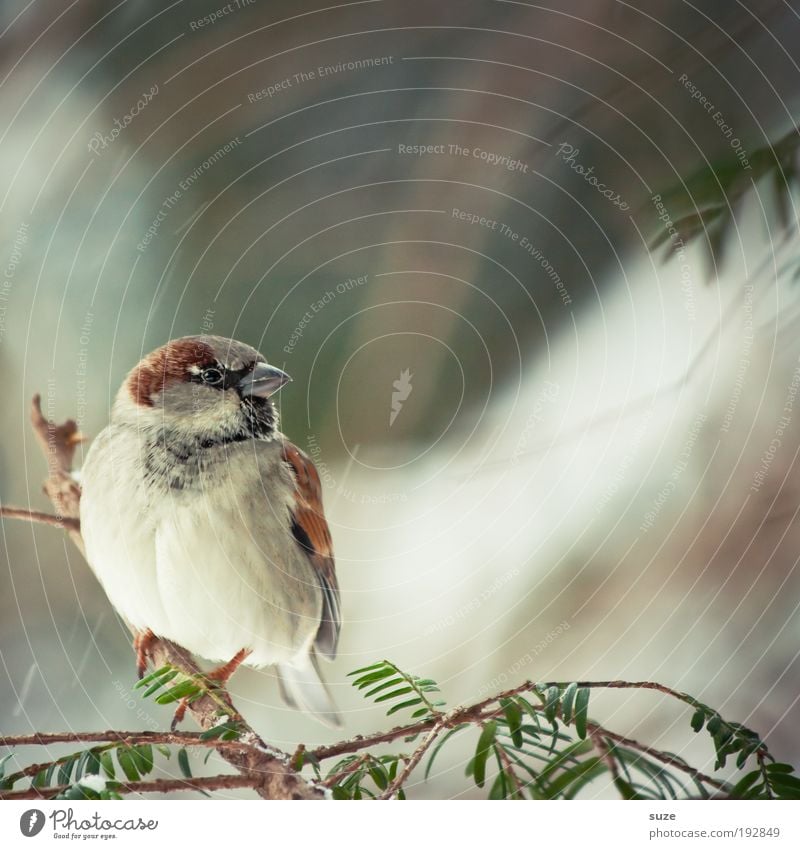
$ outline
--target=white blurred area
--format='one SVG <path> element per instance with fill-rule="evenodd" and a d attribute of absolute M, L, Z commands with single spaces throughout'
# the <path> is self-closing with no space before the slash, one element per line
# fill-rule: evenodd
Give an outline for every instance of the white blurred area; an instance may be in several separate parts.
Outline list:
<path fill-rule="evenodd" d="M 645 259 L 626 265 L 626 277 L 603 299 L 602 308 L 549 341 L 549 361 L 501 392 L 474 433 L 450 439 L 442 451 L 406 471 L 374 473 L 352 463 L 344 474 L 352 501 L 333 488 L 325 494 L 334 525 L 348 621 L 339 668 L 360 666 L 383 657 L 441 682 L 451 705 L 479 698 L 525 681 L 654 680 L 708 701 L 730 717 L 758 729 L 776 750 L 797 757 L 796 738 L 787 729 L 796 713 L 798 598 L 796 461 L 800 445 L 796 394 L 800 380 L 795 318 L 798 301 L 795 285 L 775 274 L 797 242 L 768 254 L 760 243 L 750 247 L 752 275 L 745 279 L 733 261 L 718 283 L 705 281 L 703 246 L 687 251 L 694 274 L 689 292 L 682 291 L 677 260 L 659 266 Z M 609 724 L 711 768 L 713 759 L 708 741 L 687 733 L 687 712 L 656 695 L 615 692 L 594 698 L 595 709 Z M 385 491 L 408 494 L 408 499 L 366 509 L 359 501 L 378 497 Z M 342 688 L 353 726 L 362 728 L 361 703 Z M 774 455 L 766 475 L 759 474 L 765 453 Z M 396 455 L 397 446 L 387 446 L 386 459 Z M 770 449 L 778 429 L 781 447 Z"/>

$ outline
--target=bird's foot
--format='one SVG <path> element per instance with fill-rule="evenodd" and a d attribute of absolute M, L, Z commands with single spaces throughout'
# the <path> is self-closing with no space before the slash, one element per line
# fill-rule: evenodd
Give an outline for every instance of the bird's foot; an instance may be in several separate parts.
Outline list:
<path fill-rule="evenodd" d="M 147 665 L 149 653 L 152 646 L 158 639 L 150 629 L 142 631 L 136 632 L 134 639 L 133 646 L 136 653 L 138 678 L 143 678 Z"/>
<path fill-rule="evenodd" d="M 212 684 L 223 688 L 236 670 L 251 652 L 249 649 L 241 649 L 230 661 L 205 674 L 205 678 Z M 175 711 L 170 728 L 174 732 L 179 724 L 185 717 L 190 697 L 184 697 L 180 701 Z"/>
<path fill-rule="evenodd" d="M 225 686 L 227 682 L 241 664 L 252 651 L 248 649 L 241 649 L 232 659 L 223 665 L 207 673 L 205 677 L 221 686 Z"/>

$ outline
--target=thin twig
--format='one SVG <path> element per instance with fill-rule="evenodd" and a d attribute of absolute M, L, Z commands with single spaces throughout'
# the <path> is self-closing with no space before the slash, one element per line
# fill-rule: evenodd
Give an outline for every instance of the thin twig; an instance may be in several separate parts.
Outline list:
<path fill-rule="evenodd" d="M 364 754 L 355 759 L 339 772 L 327 778 L 322 782 L 323 786 L 330 788 L 339 783 L 344 778 L 356 771 L 372 757 L 368 754 Z"/>
<path fill-rule="evenodd" d="M 13 506 L 0 506 L 0 516 L 22 520 L 30 522 L 43 524 L 66 530 L 76 531 L 80 531 L 80 524 L 79 520 L 55 515 Z"/>
<path fill-rule="evenodd" d="M 0 736 L 0 747 L 39 745 L 46 745 L 75 742 L 99 742 L 112 741 L 116 743 L 134 745 L 145 743 L 156 743 L 180 745 L 210 745 L 214 746 L 223 741 L 216 739 L 204 740 L 201 732 L 165 732 L 143 731 L 124 731 L 109 730 L 96 732 L 76 732 L 36 733 L 29 735 L 18 735 Z"/>
<path fill-rule="evenodd" d="M 595 749 L 607 765 L 615 785 L 619 780 L 620 776 L 619 769 L 619 765 L 604 737 L 604 730 L 599 726 L 587 722 L 587 731 Z"/>
<path fill-rule="evenodd" d="M 166 793 L 185 790 L 201 791 L 248 788 L 257 789 L 259 780 L 256 776 L 226 775 L 207 777 L 200 777 L 189 779 L 156 779 L 134 782 L 108 782 L 112 786 L 108 788 L 117 793 Z M 49 799 L 68 791 L 72 785 L 60 785 L 51 787 L 30 788 L 22 791 L 0 792 L 0 800 Z"/>
<path fill-rule="evenodd" d="M 416 748 L 402 770 L 391 784 L 386 789 L 379 798 L 382 799 L 390 799 L 403 785 L 433 743 L 441 732 L 446 727 L 443 720 L 439 720 L 430 731 L 422 743 Z"/>
<path fill-rule="evenodd" d="M 226 787 L 253 787 L 263 798 L 322 798 L 321 788 L 309 784 L 292 766 L 299 762 L 299 749 L 291 760 L 282 752 L 271 753 L 234 707 L 226 690 L 221 687 L 192 702 L 189 708 L 202 729 L 210 729 L 219 722 L 220 705 L 242 729 L 243 742 L 214 740 L 204 741 L 197 734 L 146 732 L 96 732 L 24 735 L 0 738 L 0 745 L 44 745 L 67 742 L 115 741 L 111 745 L 157 742 L 178 745 L 208 746 L 218 749 L 222 757 L 242 773 L 238 776 L 217 776 L 216 780 L 227 779 Z M 386 799 L 398 791 L 441 732 L 465 724 L 478 724 L 503 712 L 500 701 L 527 692 L 537 692 L 550 687 L 566 688 L 568 682 L 528 682 L 446 714 L 437 714 L 415 723 L 317 748 L 310 753 L 319 761 L 427 732 L 425 740 L 414 752 L 399 775 L 381 796 Z M 34 397 L 32 412 L 33 428 L 48 460 L 49 474 L 44 489 L 58 512 L 56 516 L 12 507 L 0 509 L 3 515 L 54 524 L 64 528 L 81 551 L 84 546 L 78 529 L 80 488 L 70 472 L 75 449 L 82 439 L 73 420 L 57 426 L 42 415 L 39 395 Z M 587 727 L 597 748 L 606 758 L 613 775 L 617 777 L 606 740 L 611 740 L 625 745 L 687 774 L 699 781 L 722 790 L 728 790 L 728 785 L 691 767 L 680 759 L 603 728 L 590 722 Z M 156 667 L 172 665 L 194 678 L 202 674 L 190 656 L 178 646 L 165 640 L 156 640 L 149 655 Z M 700 704 L 692 697 L 655 681 L 577 681 L 578 687 L 592 689 L 650 689 L 694 706 Z M 179 780 L 161 780 L 120 785 L 127 792 L 167 792 L 171 789 L 195 788 L 213 779 L 196 779 L 191 782 Z M 46 794 L 55 795 L 66 788 L 33 788 L 29 790 L 3 794 L 0 798 L 38 798 Z M 323 783 L 332 786 L 370 760 L 371 754 L 364 754 Z M 503 762 L 512 778 L 516 779 L 507 757 Z"/>
<path fill-rule="evenodd" d="M 770 783 L 769 776 L 766 770 L 765 757 L 763 752 L 760 751 L 756 753 L 757 759 L 758 767 L 763 779 L 765 791 L 768 799 L 774 799 L 774 795 Z"/>
<path fill-rule="evenodd" d="M 454 710 L 444 716 L 442 720 L 444 728 L 453 728 L 462 723 L 489 719 L 503 713 L 503 708 L 497 702 L 505 699 L 531 691 L 535 688 L 544 689 L 555 686 L 564 689 L 569 682 L 538 682 L 526 681 L 521 684 L 468 706 Z M 349 740 L 318 747 L 311 752 L 319 760 L 351 753 L 373 745 L 392 742 L 400 737 L 413 736 L 434 727 L 440 721 L 436 716 L 419 722 L 368 735 L 359 735 Z M 586 681 L 577 682 L 579 687 L 591 689 L 613 688 L 620 689 L 649 689 L 658 691 L 692 705 L 696 701 L 690 696 L 655 682 L 631 682 L 611 680 L 598 682 Z"/>
<path fill-rule="evenodd" d="M 689 775 L 698 780 L 724 791 L 730 790 L 730 786 L 723 781 L 714 778 L 692 767 L 673 755 L 650 747 L 611 731 L 593 723 L 587 723 L 587 732 L 593 730 L 607 738 L 641 752 Z"/>
<path fill-rule="evenodd" d="M 412 737 L 432 728 L 441 722 L 444 729 L 450 729 L 465 723 L 476 722 L 493 717 L 504 712 L 500 705 L 487 710 L 495 701 L 529 690 L 532 685 L 529 681 L 515 688 L 485 699 L 472 705 L 458 708 L 444 715 L 435 716 L 406 725 L 368 735 L 358 735 L 350 739 L 331 744 L 319 746 L 310 753 L 319 760 L 352 753 L 371 746 L 392 742 L 402 737 Z"/>
<path fill-rule="evenodd" d="M 441 722 L 442 729 L 450 729 L 464 723 L 476 723 L 502 714 L 504 710 L 499 701 L 537 688 L 566 687 L 566 683 L 560 682 L 537 683 L 529 681 L 467 707 L 457 709 L 439 719 L 433 718 L 372 735 L 362 736 L 328 746 L 320 746 L 311 753 L 319 760 L 350 753 L 379 744 L 392 742 L 402 737 L 412 736 L 433 728 Z M 700 772 L 677 758 L 606 729 L 594 723 L 589 723 L 586 730 L 593 729 L 605 737 L 635 749 L 718 789 L 725 790 L 730 789 L 726 783 Z M 611 680 L 598 682 L 586 681 L 577 682 L 579 687 L 594 689 L 608 688 L 617 689 L 647 689 L 657 691 L 689 704 L 697 702 L 693 697 L 657 683 L 648 681 L 632 682 Z M 544 709 L 534 705 L 537 710 Z"/>
<path fill-rule="evenodd" d="M 345 754 L 350 754 L 365 748 L 386 743 L 390 743 L 402 737 L 416 735 L 433 727 L 437 723 L 437 719 L 430 719 L 403 726 L 398 726 L 388 731 L 365 735 L 358 735 L 350 739 L 327 745 L 320 746 L 312 750 L 311 754 L 318 760 L 323 760 Z"/>
<path fill-rule="evenodd" d="M 654 690 L 693 706 L 697 704 L 697 700 L 688 694 L 671 688 L 653 681 L 640 681 L 609 680 L 605 681 L 581 681 L 575 682 L 579 688 L 596 689 L 645 689 Z M 545 682 L 535 685 L 541 688 L 559 687 L 563 689 L 573 682 Z M 528 682 L 527 687 L 533 686 L 533 682 Z"/>

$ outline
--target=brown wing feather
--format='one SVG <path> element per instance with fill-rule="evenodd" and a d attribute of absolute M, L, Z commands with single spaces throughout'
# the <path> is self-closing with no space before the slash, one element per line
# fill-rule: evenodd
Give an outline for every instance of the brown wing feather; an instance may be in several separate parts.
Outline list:
<path fill-rule="evenodd" d="M 296 482 L 295 503 L 293 514 L 293 531 L 298 544 L 305 550 L 317 574 L 323 593 L 323 606 L 321 623 L 315 640 L 315 647 L 325 656 L 332 659 L 336 654 L 341 624 L 339 587 L 336 577 L 331 534 L 323 512 L 322 499 L 322 489 L 319 475 L 311 459 L 292 443 L 284 442 L 282 458 L 291 468 Z"/>

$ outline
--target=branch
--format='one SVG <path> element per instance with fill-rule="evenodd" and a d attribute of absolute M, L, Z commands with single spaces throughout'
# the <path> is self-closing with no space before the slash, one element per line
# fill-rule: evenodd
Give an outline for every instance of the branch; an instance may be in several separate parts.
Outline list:
<path fill-rule="evenodd" d="M 514 787 L 514 791 L 519 799 L 525 798 L 522 796 L 523 785 L 516 773 L 504 746 L 497 746 L 496 749 L 497 754 L 503 766 L 503 770 L 513 783 Z"/>
<path fill-rule="evenodd" d="M 773 800 L 774 795 L 770 786 L 770 781 L 766 770 L 765 755 L 761 752 L 757 752 L 757 759 L 758 767 L 763 779 L 766 792 L 768 798 Z"/>
<path fill-rule="evenodd" d="M 436 739 L 441 732 L 446 726 L 442 720 L 439 720 L 430 731 L 419 747 L 415 750 L 403 769 L 396 778 L 387 788 L 380 797 L 382 799 L 390 799 L 402 786 L 419 763 L 421 759 Z"/>
<path fill-rule="evenodd" d="M 554 686 L 564 688 L 569 682 L 538 682 L 526 681 L 521 684 L 468 706 L 458 708 L 447 714 L 440 720 L 435 717 L 369 735 L 359 735 L 349 740 L 318 747 L 310 753 L 319 760 L 349 754 L 374 745 L 392 742 L 402 737 L 413 736 L 432 728 L 441 720 L 443 730 L 453 728 L 460 724 L 490 719 L 503 713 L 503 708 L 497 704 L 500 700 L 529 692 L 535 688 L 544 689 Z M 579 687 L 591 689 L 614 688 L 653 689 L 692 705 L 696 703 L 692 697 L 655 682 L 631 682 L 611 680 L 598 682 L 584 681 L 577 682 Z"/>
<path fill-rule="evenodd" d="M 258 790 L 258 778 L 254 776 L 238 775 L 218 775 L 210 777 L 201 777 L 189 779 L 155 779 L 146 781 L 130 782 L 108 781 L 109 788 L 118 793 L 149 793 L 153 792 L 164 793 L 186 790 L 202 791 L 247 788 Z M 0 800 L 50 799 L 63 793 L 70 789 L 71 784 L 38 788 L 30 788 L 22 791 L 0 792 Z"/>
<path fill-rule="evenodd" d="M 333 744 L 323 745 L 311 750 L 310 754 L 318 760 L 323 760 L 345 754 L 350 754 L 365 748 L 375 745 L 392 742 L 402 737 L 413 736 L 434 727 L 437 723 L 437 719 L 429 719 L 403 726 L 398 726 L 388 731 L 365 735 L 358 735 L 350 739 Z M 298 753 L 305 748 L 301 746 L 293 756 L 293 760 L 298 757 Z M 446 719 L 446 727 L 453 727 Z"/>
<path fill-rule="evenodd" d="M 45 513 L 12 506 L 0 506 L 0 516 L 22 520 L 34 523 L 39 523 L 56 527 L 56 528 L 79 532 L 80 528 L 80 524 L 79 520 Z"/>
<path fill-rule="evenodd" d="M 44 484 L 44 491 L 56 509 L 58 518 L 63 520 L 65 518 L 79 521 L 80 486 L 71 474 L 75 449 L 84 439 L 78 430 L 77 424 L 71 419 L 58 426 L 42 415 L 40 394 L 33 397 L 31 413 L 31 421 L 35 436 L 48 462 L 48 476 Z M 67 528 L 69 536 L 81 552 L 85 554 L 83 543 L 79 530 Z"/>
<path fill-rule="evenodd" d="M 606 688 L 615 689 L 648 689 L 657 691 L 693 706 L 697 706 L 697 701 L 694 697 L 656 682 L 646 681 L 631 682 L 622 680 L 609 680 L 607 681 L 577 681 L 577 686 L 581 688 L 598 689 Z M 555 687 L 565 687 L 568 682 L 546 682 L 536 685 L 541 688 Z M 532 686 L 529 681 L 527 686 Z"/>
<path fill-rule="evenodd" d="M 668 753 L 647 746 L 632 739 L 608 730 L 594 723 L 587 723 L 587 729 L 595 741 L 597 734 L 647 755 L 685 773 L 698 780 L 708 784 L 720 790 L 726 791 L 730 789 L 726 783 L 710 776 L 692 767 L 680 759 Z"/>
<path fill-rule="evenodd" d="M 102 741 L 105 745 L 93 748 L 96 753 L 122 746 L 133 746 L 143 744 L 159 744 L 213 748 L 219 752 L 223 750 L 245 752 L 252 750 L 251 744 L 235 741 L 227 741 L 216 738 L 203 738 L 200 732 L 165 733 L 153 732 L 121 732 L 110 731 L 96 733 L 90 732 L 23 735 L 12 737 L 0 737 L 0 746 L 48 745 L 69 742 L 91 742 Z M 13 782 L 28 777 L 34 776 L 56 764 L 60 764 L 70 759 L 72 755 L 66 755 L 51 761 L 35 763 L 7 776 L 7 780 Z"/>
<path fill-rule="evenodd" d="M 567 686 L 564 682 L 526 682 L 466 707 L 458 708 L 441 717 L 432 717 L 387 731 L 364 736 L 359 735 L 349 740 L 330 745 L 317 747 L 310 753 L 319 760 L 351 753 L 379 744 L 392 742 L 400 738 L 411 737 L 432 729 L 437 729 L 437 736 L 442 730 L 451 729 L 463 724 L 476 724 L 503 714 L 504 708 L 498 703 L 502 700 L 534 690 Z M 587 723 L 587 730 L 596 746 L 598 737 L 609 739 L 627 746 L 664 763 L 720 790 L 725 791 L 729 789 L 727 784 L 692 767 L 673 755 L 647 746 L 609 730 L 595 723 Z M 611 680 L 598 682 L 586 681 L 577 682 L 579 687 L 590 689 L 646 689 L 658 691 L 692 706 L 699 704 L 692 696 L 651 681 L 631 682 Z M 430 744 L 426 741 L 414 753 L 420 752 L 420 758 Z M 534 706 L 536 710 L 544 711 L 544 707 Z"/>
<path fill-rule="evenodd" d="M 217 700 L 221 696 L 231 719 L 243 729 L 242 738 L 248 744 L 241 749 L 218 745 L 222 757 L 242 774 L 242 780 L 265 799 L 323 799 L 323 791 L 309 783 L 292 768 L 286 754 L 269 748 L 248 724 L 234 706 L 226 690 L 219 688 L 214 691 L 215 698 L 207 694 L 187 705 L 199 727 L 208 731 L 219 723 L 219 704 Z M 80 487 L 71 473 L 75 450 L 83 439 L 74 420 L 58 425 L 46 419 L 42 413 L 40 395 L 33 397 L 31 416 L 32 427 L 48 463 L 48 477 L 43 487 L 71 539 L 81 552 L 85 553 L 78 525 L 74 524 L 79 518 Z M 187 651 L 165 639 L 153 642 L 149 655 L 156 668 L 170 664 L 191 675 L 203 675 Z M 71 527 L 65 520 L 74 522 Z"/>
<path fill-rule="evenodd" d="M 213 748 L 241 774 L 185 780 L 169 779 L 123 783 L 111 781 L 108 786 L 120 792 L 165 792 L 182 789 L 250 788 L 266 799 L 317 799 L 325 797 L 325 787 L 335 786 L 375 756 L 366 751 L 319 785 L 310 783 L 300 773 L 306 755 L 317 762 L 423 734 L 424 738 L 380 796 L 386 799 L 395 796 L 442 732 L 499 718 L 508 710 L 507 701 L 523 694 L 534 694 L 542 700 L 541 706 L 525 702 L 526 710 L 542 712 L 555 727 L 555 715 L 563 720 L 562 707 L 545 692 L 555 687 L 561 694 L 568 688 L 653 690 L 695 708 L 692 726 L 696 732 L 707 722 L 721 761 L 736 748 L 725 750 L 725 733 L 731 734 L 736 723 L 726 724 L 718 713 L 689 695 L 656 682 L 609 680 L 569 682 L 524 682 L 505 691 L 444 714 L 417 689 L 429 713 L 415 722 L 365 736 L 361 735 L 307 752 L 302 744 L 291 758 L 284 752 L 268 747 L 244 720 L 224 687 L 206 689 L 187 706 L 197 722 L 205 731 L 217 727 L 222 717 L 240 729 L 239 740 L 205 739 L 200 734 L 185 732 L 130 732 L 112 731 L 21 735 L 0 737 L 1 746 L 31 746 L 83 741 L 103 743 L 96 750 L 152 743 Z M 66 530 L 79 549 L 83 551 L 79 520 L 80 487 L 70 472 L 76 446 L 83 440 L 72 420 L 57 426 L 43 417 L 38 396 L 33 399 L 32 421 L 36 436 L 48 460 L 49 475 L 44 489 L 56 509 L 56 516 L 13 507 L 0 508 L 0 515 L 59 526 Z M 618 763 L 612 750 L 616 742 L 692 777 L 697 783 L 729 792 L 729 785 L 692 767 L 677 756 L 650 747 L 586 720 L 584 705 L 582 737 L 587 733 L 615 780 L 619 780 Z M 175 666 L 188 677 L 206 680 L 188 652 L 169 641 L 156 639 L 147 653 L 155 667 Z M 750 736 L 738 747 L 745 756 L 756 754 L 768 792 L 770 783 L 765 760 L 771 758 L 760 737 L 744 729 Z M 49 798 L 69 788 L 60 786 L 2 793 L 0 798 L 15 799 Z M 519 796 L 523 787 L 503 746 L 496 747 L 498 758 Z M 37 774 L 52 764 L 31 765 L 8 779 Z M 382 662 L 416 688 L 416 680 L 386 661 Z"/>
<path fill-rule="evenodd" d="M 588 735 L 596 751 L 606 764 L 615 784 L 620 780 L 619 765 L 610 748 L 604 736 L 604 730 L 599 726 L 592 723 L 587 723 L 587 729 Z"/>
<path fill-rule="evenodd" d="M 0 736 L 0 747 L 43 745 L 44 746 L 62 743 L 81 742 L 112 742 L 116 744 L 135 745 L 141 744 L 190 745 L 215 747 L 226 742 L 215 739 L 205 739 L 200 732 L 165 732 L 143 731 L 124 731 L 109 730 L 98 732 L 74 732 L 36 733 L 29 735 L 20 735 Z M 234 745 L 248 745 L 248 744 L 232 741 Z"/>
<path fill-rule="evenodd" d="M 516 687 L 485 699 L 470 706 L 460 707 L 442 716 L 437 711 L 437 715 L 417 722 L 368 735 L 358 735 L 348 740 L 315 748 L 311 753 L 316 759 L 321 760 L 345 754 L 349 754 L 374 745 L 392 742 L 402 737 L 413 737 L 441 723 L 442 730 L 454 728 L 458 725 L 488 719 L 503 712 L 502 706 L 487 712 L 486 708 L 501 699 L 530 690 L 533 685 L 530 681 Z M 296 751 L 292 759 L 297 757 Z"/>
<path fill-rule="evenodd" d="M 354 760 L 339 772 L 327 778 L 323 783 L 324 786 L 329 788 L 340 782 L 344 778 L 356 771 L 366 762 L 370 760 L 370 754 L 365 754 Z"/>

